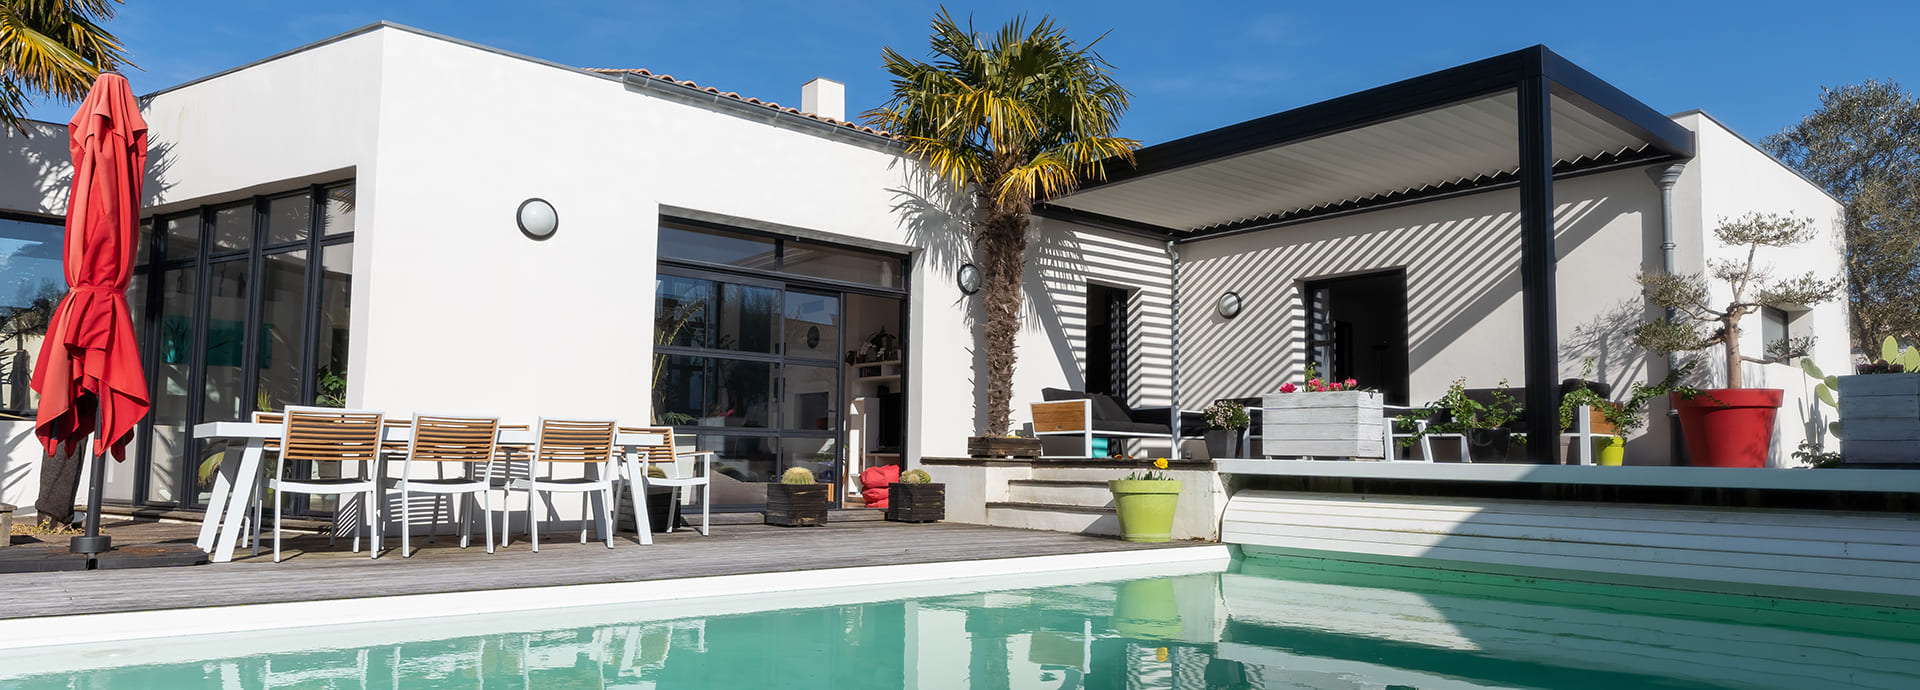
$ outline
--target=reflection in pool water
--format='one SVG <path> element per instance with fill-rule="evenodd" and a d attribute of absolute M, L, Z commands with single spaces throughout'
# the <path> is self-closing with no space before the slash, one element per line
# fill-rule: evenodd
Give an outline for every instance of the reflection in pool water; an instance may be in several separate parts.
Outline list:
<path fill-rule="evenodd" d="M 1920 612 L 1521 579 L 1387 566 L 1256 559 L 1237 562 L 1229 572 L 976 593 L 861 604 L 569 628 L 566 610 L 551 612 L 538 624 L 492 625 L 477 619 L 439 619 L 441 639 L 349 628 L 154 643 L 173 661 L 151 662 L 140 644 L 83 655 L 94 668 L 23 674 L 0 656 L 0 687 L 47 688 L 190 687 L 248 688 L 539 687 L 684 688 L 1448 688 L 1493 687 L 1590 688 L 1920 688 Z"/>

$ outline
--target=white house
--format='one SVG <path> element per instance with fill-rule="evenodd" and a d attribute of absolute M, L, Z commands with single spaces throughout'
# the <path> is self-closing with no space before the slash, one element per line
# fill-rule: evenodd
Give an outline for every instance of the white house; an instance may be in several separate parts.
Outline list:
<path fill-rule="evenodd" d="M 132 293 L 156 407 L 128 462 L 109 468 L 109 501 L 196 509 L 206 500 L 203 464 L 223 449 L 187 439 L 189 423 L 242 418 L 259 409 L 314 402 L 388 411 L 497 414 L 512 422 L 572 414 L 676 425 L 684 443 L 718 451 L 725 471 L 714 502 L 747 508 L 763 500 L 759 483 L 796 464 L 839 480 L 864 465 L 959 455 L 984 418 L 977 302 L 955 283 L 971 248 L 954 206 L 889 135 L 846 122 L 841 86 L 815 80 L 793 109 L 638 70 L 577 69 L 383 22 L 146 96 L 152 140 L 147 243 Z M 1261 394 L 1298 374 L 1307 361 L 1312 290 L 1359 299 L 1366 317 L 1347 327 L 1395 326 L 1365 377 L 1411 402 L 1426 402 L 1458 376 L 1477 386 L 1529 379 L 1528 356 L 1554 363 L 1532 381 L 1576 375 L 1591 356 L 1599 377 L 1619 385 L 1660 375 L 1660 363 L 1624 344 L 1620 324 L 1648 313 L 1631 276 L 1661 266 L 1662 229 L 1671 225 L 1677 271 L 1724 253 L 1704 233 L 1719 218 L 1759 209 L 1815 217 L 1824 244 L 1773 259 L 1784 266 L 1839 271 L 1838 203 L 1701 112 L 1662 118 L 1582 71 L 1591 82 L 1552 97 L 1551 206 L 1557 325 L 1526 340 L 1521 266 L 1528 216 L 1512 139 L 1481 140 L 1516 126 L 1516 90 L 1492 89 L 1455 103 L 1380 110 L 1381 119 L 1307 123 L 1286 113 L 1222 130 L 1141 151 L 1141 168 L 1050 204 L 1036 221 L 1014 407 L 1018 420 L 1045 387 L 1111 390 L 1137 408 Z M 51 275 L 66 187 L 63 135 L 46 125 L 47 136 L 11 137 L 0 164 L 0 253 L 11 255 L 0 303 L 18 307 Z M 31 505 L 39 450 L 27 421 L 0 421 L 0 501 Z M 1755 361 L 1750 379 L 1790 390 L 1775 444 L 1777 464 L 1816 424 L 1797 369 Z M 1789 331 L 1822 336 L 1813 357 L 1833 369 L 1848 358 L 1844 306 L 1834 303 L 1784 315 Z M 31 419 L 24 361 L 3 369 L 4 413 Z M 515 225 L 520 206 L 538 200 L 557 212 L 557 230 L 542 239 Z M 1669 463 L 1659 423 L 1632 450 L 1634 462 Z M 1244 299 L 1244 314 L 1225 320 L 1212 306 L 1227 291 Z M 1666 214 L 1657 173 L 1677 169 Z"/>

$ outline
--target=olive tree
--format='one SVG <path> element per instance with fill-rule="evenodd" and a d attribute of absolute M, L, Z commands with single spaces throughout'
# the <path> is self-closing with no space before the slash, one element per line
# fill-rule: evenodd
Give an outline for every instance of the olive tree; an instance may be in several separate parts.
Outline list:
<path fill-rule="evenodd" d="M 1816 304 L 1834 299 L 1845 288 L 1843 279 L 1823 278 L 1812 272 L 1775 279 L 1770 266 L 1759 262 L 1758 252 L 1761 247 L 1784 248 L 1805 244 L 1815 237 L 1811 219 L 1788 215 L 1752 213 L 1732 220 L 1723 220 L 1712 232 L 1723 246 L 1746 248 L 1744 259 L 1716 259 L 1709 262 L 1707 273 L 1673 274 L 1662 272 L 1641 272 L 1637 277 L 1643 296 L 1654 304 L 1669 310 L 1669 316 L 1637 326 L 1632 333 L 1633 343 L 1658 354 L 1703 350 L 1716 345 L 1724 346 L 1728 388 L 1743 388 L 1740 336 L 1742 318 L 1765 307 L 1785 308 Z M 1811 336 L 1768 344 L 1770 358 L 1785 358 L 1804 352 L 1812 343 Z M 1724 302 L 1713 299 L 1709 278 L 1727 284 L 1731 297 Z"/>

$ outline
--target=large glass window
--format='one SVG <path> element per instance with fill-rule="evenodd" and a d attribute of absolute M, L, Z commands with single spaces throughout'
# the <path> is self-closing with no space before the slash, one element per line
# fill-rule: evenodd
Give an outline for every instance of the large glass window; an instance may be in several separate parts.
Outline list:
<path fill-rule="evenodd" d="M 31 372 L 51 315 L 66 289 L 62 260 L 63 225 L 56 219 L 0 217 L 0 413 L 23 417 L 37 406 L 37 395 L 30 388 Z"/>
<path fill-rule="evenodd" d="M 192 423 L 250 419 L 255 412 L 281 410 L 290 405 L 345 406 L 350 316 L 354 195 L 351 183 L 310 188 L 157 218 L 131 293 L 144 301 L 135 307 L 154 400 L 140 459 L 145 488 L 135 492 L 137 501 L 197 507 L 205 503 L 215 469 L 229 448 L 188 438 Z M 295 512 L 330 511 L 331 503 L 294 503 Z M 286 472 L 320 475 L 326 468 L 295 467 Z"/>
<path fill-rule="evenodd" d="M 676 225 L 663 225 L 659 231 L 660 254 L 664 257 L 753 269 L 771 270 L 776 268 L 777 246 L 773 239 L 720 230 Z"/>
<path fill-rule="evenodd" d="M 766 500 L 764 482 L 775 481 L 787 467 L 811 469 L 817 481 L 842 486 L 851 459 L 864 465 L 898 461 L 898 454 L 881 451 L 899 446 L 901 368 L 898 354 L 906 265 L 903 257 L 688 223 L 668 222 L 660 229 L 661 268 L 656 278 L 652 406 L 656 423 L 674 426 L 700 450 L 716 451 L 715 508 L 757 508 Z M 854 405 L 855 397 L 873 397 L 862 405 Z"/>

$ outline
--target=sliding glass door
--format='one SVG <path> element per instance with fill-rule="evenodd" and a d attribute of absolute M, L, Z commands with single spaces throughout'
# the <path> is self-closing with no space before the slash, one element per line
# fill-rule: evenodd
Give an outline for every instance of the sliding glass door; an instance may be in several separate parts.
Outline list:
<path fill-rule="evenodd" d="M 670 224 L 661 229 L 661 263 L 656 280 L 652 397 L 654 423 L 673 426 L 683 445 L 716 452 L 715 509 L 758 509 L 765 504 L 765 486 L 791 467 L 806 467 L 818 481 L 845 488 L 850 460 L 856 469 L 865 459 L 849 430 L 849 383 L 858 380 L 858 363 L 867 361 L 866 333 L 849 331 L 849 299 L 878 300 L 892 308 L 892 351 L 898 359 L 902 299 L 875 298 L 863 293 L 902 294 L 904 259 L 718 228 Z M 885 286 L 840 285 L 849 277 Z M 895 402 L 902 382 L 893 363 Z"/>

